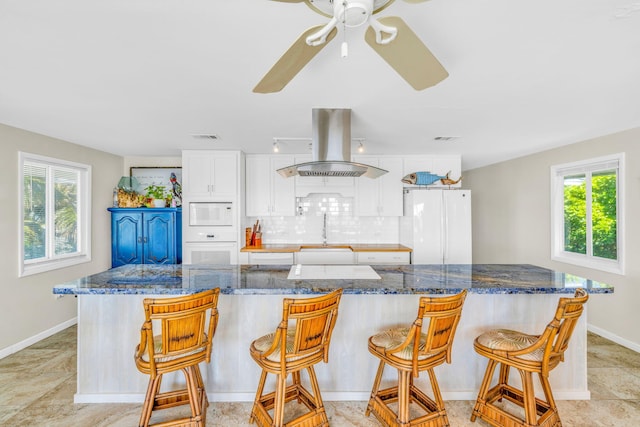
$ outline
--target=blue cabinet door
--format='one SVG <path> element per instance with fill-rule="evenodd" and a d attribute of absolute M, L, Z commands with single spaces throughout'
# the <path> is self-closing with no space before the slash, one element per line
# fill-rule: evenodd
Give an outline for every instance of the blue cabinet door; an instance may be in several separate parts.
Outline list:
<path fill-rule="evenodd" d="M 142 213 L 130 212 L 112 212 L 112 225 L 111 229 L 112 245 L 112 267 L 115 267 L 127 264 L 139 264 L 143 262 L 143 230 Z"/>
<path fill-rule="evenodd" d="M 112 261 L 112 268 L 127 264 L 178 264 L 182 263 L 181 244 L 181 210 L 174 208 L 109 208 L 111 215 Z"/>
<path fill-rule="evenodd" d="M 144 261 L 145 264 L 172 264 L 176 263 L 176 252 L 175 213 L 171 212 L 161 212 L 157 213 L 145 213 L 143 218 L 145 239 L 143 243 Z"/>

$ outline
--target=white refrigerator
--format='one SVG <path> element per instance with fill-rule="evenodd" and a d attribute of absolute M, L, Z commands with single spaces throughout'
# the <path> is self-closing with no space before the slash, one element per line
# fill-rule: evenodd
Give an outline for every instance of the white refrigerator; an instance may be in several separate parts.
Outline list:
<path fill-rule="evenodd" d="M 400 235 L 400 243 L 413 249 L 411 263 L 416 264 L 471 264 L 472 260 L 471 205 L 471 190 L 405 189 L 404 200 L 404 215 L 401 220 Z"/>

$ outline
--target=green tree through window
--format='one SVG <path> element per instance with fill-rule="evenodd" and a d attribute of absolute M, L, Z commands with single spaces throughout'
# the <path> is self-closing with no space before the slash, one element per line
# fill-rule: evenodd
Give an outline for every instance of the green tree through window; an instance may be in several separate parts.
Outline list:
<path fill-rule="evenodd" d="M 620 268 L 620 227 L 621 199 L 620 165 L 623 154 L 594 160 L 552 167 L 552 177 L 556 194 L 552 201 L 554 224 L 552 228 L 554 245 L 553 257 L 560 260 L 590 267 L 598 268 L 600 260 L 604 261 L 605 269 L 617 272 Z M 615 261 L 617 265 L 605 263 Z"/>

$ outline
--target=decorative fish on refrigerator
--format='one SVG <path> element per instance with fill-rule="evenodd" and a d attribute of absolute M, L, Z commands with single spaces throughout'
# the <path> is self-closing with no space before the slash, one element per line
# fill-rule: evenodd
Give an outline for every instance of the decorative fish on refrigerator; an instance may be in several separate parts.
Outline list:
<path fill-rule="evenodd" d="M 439 181 L 448 177 L 448 174 L 444 176 L 437 175 L 427 171 L 423 171 L 421 172 L 416 172 L 408 174 L 401 179 L 402 183 L 417 185 L 431 185 Z"/>

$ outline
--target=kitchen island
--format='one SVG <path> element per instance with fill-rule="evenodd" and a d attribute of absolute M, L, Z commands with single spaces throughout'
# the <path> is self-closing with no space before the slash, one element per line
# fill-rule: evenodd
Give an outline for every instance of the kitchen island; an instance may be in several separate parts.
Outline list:
<path fill-rule="evenodd" d="M 132 356 L 144 318 L 141 299 L 191 293 L 215 287 L 222 288 L 219 301 L 220 321 L 215 338 L 211 364 L 201 367 L 210 399 L 214 401 L 253 401 L 260 371 L 249 355 L 249 343 L 256 338 L 274 331 L 281 318 L 282 299 L 287 296 L 322 294 L 337 288 L 345 289 L 332 341 L 329 363 L 316 368 L 324 400 L 368 400 L 378 361 L 367 351 L 367 338 L 381 329 L 412 322 L 416 317 L 419 294 L 454 294 L 466 288 L 469 292 L 453 347 L 452 364 L 437 368 L 444 399 L 474 400 L 487 362 L 473 351 L 473 341 L 477 335 L 491 328 L 504 327 L 539 334 L 553 317 L 559 296 L 572 295 L 576 287 L 582 287 L 592 294 L 613 293 L 613 286 L 530 265 L 431 265 L 373 266 L 365 272 L 362 266 L 340 266 L 343 270 L 335 270 L 335 266 L 247 266 L 177 265 L 127 265 L 56 286 L 53 293 L 78 296 L 78 379 L 75 402 L 143 402 L 148 378 L 137 371 Z M 586 356 L 586 331 L 587 308 L 574 333 L 565 361 L 550 375 L 556 399 L 588 399 Z M 165 376 L 165 383 L 182 381 L 181 375 Z M 415 381 L 428 387 L 428 379 L 421 377 Z M 384 378 L 391 381 L 393 372 L 388 371 Z"/>

